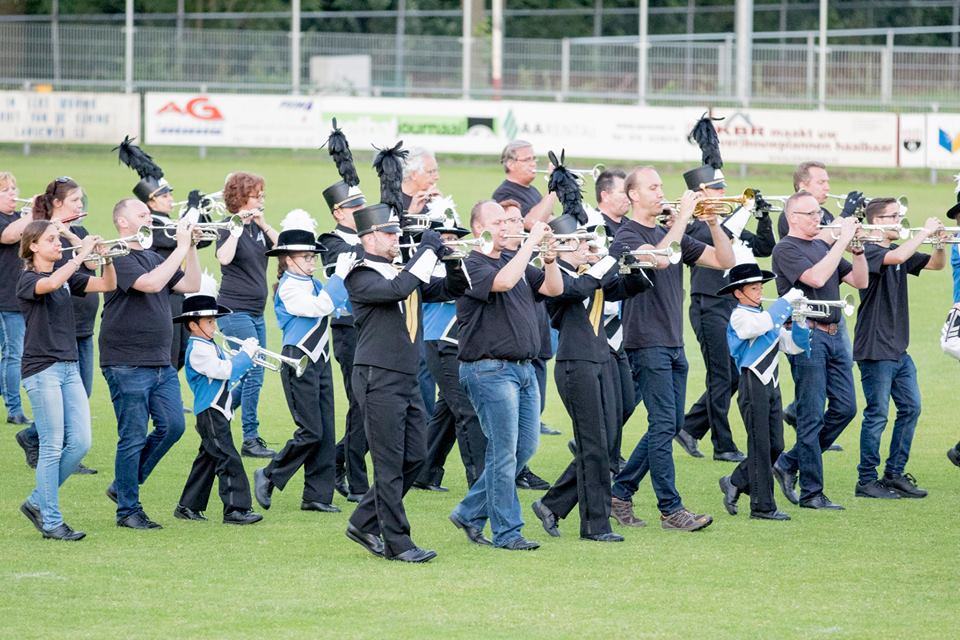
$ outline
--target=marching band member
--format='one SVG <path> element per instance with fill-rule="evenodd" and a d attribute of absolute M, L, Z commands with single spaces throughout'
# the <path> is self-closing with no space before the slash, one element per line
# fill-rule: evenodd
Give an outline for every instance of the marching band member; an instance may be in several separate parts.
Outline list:
<path fill-rule="evenodd" d="M 227 176 L 223 191 L 224 202 L 230 215 L 240 214 L 244 224 L 242 234 L 236 235 L 222 229 L 217 240 L 216 256 L 221 266 L 220 303 L 232 309 L 233 313 L 218 319 L 218 326 L 225 335 L 243 340 L 255 336 L 262 347 L 266 345 L 266 329 L 263 314 L 267 298 L 266 270 L 267 258 L 265 252 L 276 244 L 279 235 L 266 220 L 263 213 L 265 183 L 262 177 L 251 173 L 237 172 Z M 263 369 L 255 366 L 245 375 L 233 400 L 233 408 L 242 407 L 243 456 L 271 459 L 276 452 L 267 447 L 259 432 L 258 404 L 263 380 Z"/>
<path fill-rule="evenodd" d="M 31 216 L 20 216 L 16 209 L 18 190 L 14 174 L 0 171 L 0 269 L 10 277 L 0 279 L 0 354 L 0 388 L 7 411 L 7 424 L 28 425 L 32 422 L 24 415 L 20 393 L 21 378 L 20 373 L 25 329 L 24 320 L 17 301 L 16 292 L 16 278 L 11 277 L 24 269 L 19 257 L 20 239 L 24 229 L 31 222 Z M 32 444 L 27 451 L 27 464 L 36 467 L 36 450 Z M 18 433 L 17 442 L 21 440 Z"/>
<path fill-rule="evenodd" d="M 777 509 L 773 493 L 772 465 L 783 450 L 782 404 L 779 388 L 779 349 L 791 353 L 802 353 L 805 345 L 809 345 L 809 328 L 800 323 L 794 323 L 789 331 L 783 326 L 791 317 L 792 303 L 803 295 L 799 289 L 791 289 L 764 311 L 761 301 L 763 284 L 775 278 L 773 273 L 761 270 L 751 257 L 750 262 L 740 263 L 730 271 L 728 284 L 715 293 L 719 296 L 732 294 L 738 305 L 732 310 L 727 330 L 728 347 L 740 375 L 738 403 L 748 437 L 748 454 L 731 475 L 722 477 L 719 482 L 725 507 L 730 515 L 738 514 L 737 501 L 741 492 L 750 495 L 751 518 L 781 521 L 790 520 L 789 515 Z"/>
<path fill-rule="evenodd" d="M 352 370 L 357 337 L 349 305 L 338 314 L 330 318 L 334 355 L 339 365 L 348 406 L 344 436 L 337 445 L 335 487 L 349 502 L 358 502 L 369 488 L 365 457 L 368 449 L 364 432 L 361 410 L 352 389 Z M 331 273 L 339 256 L 344 253 L 352 253 L 362 259 L 362 247 L 358 238 L 353 214 L 366 205 L 365 196 L 359 188 L 359 181 L 347 139 L 334 121 L 334 129 L 328 139 L 326 145 L 342 179 L 323 190 L 323 196 L 336 223 L 334 230 L 320 235 L 319 242 L 326 250 L 320 254 L 326 273 Z"/>
<path fill-rule="evenodd" d="M 227 357 L 221 348 L 213 342 L 217 318 L 230 313 L 229 309 L 217 303 L 215 281 L 205 273 L 200 293 L 185 298 L 181 313 L 172 322 L 184 325 L 189 334 L 185 363 L 186 377 L 194 397 L 193 413 L 196 417 L 196 429 L 202 441 L 174 513 L 176 518 L 198 521 L 208 520 L 204 514 L 215 477 L 219 479 L 219 495 L 223 504 L 223 523 L 239 525 L 253 524 L 262 520 L 262 516 L 252 511 L 251 492 L 241 458 L 234 445 L 230 429 L 232 389 L 251 366 L 258 347 L 256 338 L 247 338 L 232 357 Z"/>
<path fill-rule="evenodd" d="M 563 282 L 563 293 L 546 301 L 552 326 L 560 332 L 554 372 L 557 388 L 564 405 L 572 420 L 575 442 L 575 458 L 544 496 L 531 507 L 549 535 L 559 537 L 557 520 L 565 518 L 578 503 L 580 512 L 580 535 L 581 539 L 605 542 L 623 541 L 623 537 L 612 532 L 610 525 L 610 468 L 608 434 L 621 418 L 615 405 L 604 401 L 604 366 L 610 359 L 606 333 L 600 329 L 605 299 L 617 300 L 634 295 L 649 288 L 650 280 L 639 269 L 635 274 L 621 277 L 617 260 L 609 256 L 600 258 L 591 251 L 587 240 L 568 240 L 575 250 L 557 254 Z M 555 235 L 578 233 L 578 221 L 571 214 L 565 214 L 548 223 Z"/>
<path fill-rule="evenodd" d="M 404 212 L 410 214 L 418 214 L 427 212 L 431 200 L 441 195 L 435 184 L 439 181 L 439 173 L 437 161 L 433 153 L 422 147 L 407 148 L 408 154 L 404 161 L 402 182 L 401 187 Z"/>
<path fill-rule="evenodd" d="M 269 510 L 274 486 L 282 491 L 301 466 L 304 470 L 304 487 L 300 509 L 304 511 L 340 512 L 333 502 L 335 474 L 335 418 L 332 375 L 329 359 L 329 335 L 327 317 L 345 305 L 348 296 L 342 282 L 354 259 L 352 253 L 342 253 L 337 260 L 335 272 L 324 285 L 313 277 L 318 255 L 324 250 L 314 237 L 315 221 L 304 210 L 293 210 L 284 218 L 278 242 L 266 255 L 278 257 L 279 282 L 274 295 L 274 305 L 278 323 L 283 333 L 283 348 L 281 355 L 297 359 L 305 355 L 311 360 L 302 375 L 298 377 L 286 366 L 280 372 L 287 404 L 297 428 L 293 436 L 266 467 L 255 471 L 255 493 L 258 504 Z"/>
<path fill-rule="evenodd" d="M 654 286 L 650 291 L 629 298 L 623 304 L 624 345 L 632 366 L 635 384 L 647 410 L 649 427 L 613 483 L 611 515 L 622 524 L 629 526 L 643 526 L 643 522 L 633 514 L 632 497 L 648 470 L 658 501 L 662 529 L 693 531 L 707 527 L 713 521 L 709 515 L 696 515 L 685 508 L 676 487 L 671 444 L 682 424 L 688 367 L 683 348 L 682 309 L 683 283 L 682 265 L 663 262 L 662 268 L 649 273 Z M 713 246 L 709 246 L 686 234 L 687 225 L 702 194 L 689 191 L 684 194 L 675 220 L 669 231 L 656 223 L 662 211 L 663 192 L 660 177 L 652 167 L 638 167 L 627 176 L 624 188 L 631 203 L 631 218 L 622 225 L 615 238 L 615 248 L 631 250 L 650 245 L 663 250 L 675 242 L 680 242 L 682 262 L 720 269 L 733 267 L 734 259 L 730 242 L 714 216 L 702 216 L 702 220 L 709 225 Z"/>
<path fill-rule="evenodd" d="M 474 544 L 489 545 L 490 541 L 482 535 L 486 520 L 490 519 L 494 546 L 510 550 L 531 550 L 539 547 L 539 543 L 523 538 L 521 531 L 523 523 L 515 482 L 517 473 L 536 451 L 539 433 L 539 388 L 531 361 L 539 353 L 540 333 L 536 310 L 537 299 L 562 293 L 563 281 L 550 244 L 545 240 L 549 227 L 543 222 L 535 222 L 528 236 L 515 252 L 507 250 L 509 240 L 503 236 L 516 232 L 521 223 L 518 216 L 509 214 L 495 201 L 483 201 L 472 207 L 470 227 L 476 237 L 489 230 L 495 244 L 488 255 L 474 250 L 462 263 L 470 284 L 466 294 L 457 299 L 457 317 L 459 325 L 459 352 L 461 381 L 474 407 L 487 440 L 484 470 L 449 518 Z M 529 265 L 533 251 L 545 243 L 549 249 L 542 257 L 545 263 L 544 271 Z"/>
<path fill-rule="evenodd" d="M 106 263 L 101 278 L 78 272 L 82 263 L 96 248 L 100 236 L 86 236 L 73 257 L 57 269 L 54 265 L 61 257 L 60 228 L 47 221 L 32 221 L 23 231 L 20 254 L 27 266 L 18 279 L 17 295 L 26 323 L 22 369 L 23 383 L 33 408 L 40 441 L 36 488 L 19 509 L 46 538 L 74 541 L 82 539 L 86 534 L 74 530 L 64 522 L 59 507 L 59 488 L 74 471 L 91 445 L 90 408 L 79 372 L 75 323 L 70 295 L 113 291 L 117 283 L 114 267 Z"/>
<path fill-rule="evenodd" d="M 839 326 L 840 310 L 831 307 L 829 317 L 808 321 L 812 329 L 811 354 L 788 355 L 795 384 L 797 442 L 791 450 L 781 454 L 774 466 L 775 477 L 789 501 L 802 507 L 818 509 L 840 509 L 844 508 L 830 501 L 823 491 L 822 452 L 832 444 L 857 413 L 852 374 L 852 356 Z M 861 289 L 868 285 L 868 268 L 863 249 L 851 248 L 851 242 L 859 229 L 859 222 L 853 217 L 842 218 L 837 240 L 831 246 L 819 238 L 821 211 L 818 200 L 808 192 L 798 191 L 785 202 L 784 211 L 789 223 L 789 233 L 774 247 L 772 264 L 780 296 L 795 287 L 800 288 L 809 300 L 835 300 L 839 298 L 840 281 Z M 852 264 L 843 258 L 843 252 L 849 249 L 853 255 Z M 802 492 L 799 498 L 795 491 L 798 470 Z"/>
<path fill-rule="evenodd" d="M 133 239 L 129 241 L 130 254 L 113 259 L 117 275 L 117 289 L 105 297 L 99 337 L 99 349 L 101 370 L 108 384 L 118 424 L 118 437 L 115 466 L 115 480 L 107 490 L 107 496 L 117 504 L 117 526 L 138 529 L 154 529 L 162 526 L 148 518 L 139 500 L 139 485 L 144 483 L 164 455 L 182 436 L 185 426 L 178 375 L 170 360 L 172 328 L 169 295 L 170 290 L 185 293 L 197 291 L 200 284 L 199 258 L 192 240 L 192 224 L 183 219 L 177 226 L 177 249 L 165 260 Z M 132 197 L 118 202 L 113 211 L 113 223 L 123 238 L 133 237 L 141 227 L 150 225 L 151 217 L 147 206 Z M 151 419 L 154 428 L 148 435 L 147 429 Z M 179 269 L 185 260 L 185 270 Z"/>
<path fill-rule="evenodd" d="M 502 151 L 500 161 L 506 175 L 504 180 L 493 193 L 491 198 L 498 202 L 510 199 L 517 201 L 520 205 L 521 214 L 524 218 L 524 228 L 530 228 L 534 222 L 540 221 L 547 222 L 553 215 L 553 209 L 558 200 L 557 194 L 549 191 L 546 196 L 542 196 L 533 183 L 537 175 L 537 158 L 530 143 L 522 140 L 513 140 L 506 145 Z"/>
<path fill-rule="evenodd" d="M 861 291 L 853 347 L 853 360 L 859 364 L 861 383 L 866 403 L 860 433 L 860 459 L 855 495 L 859 497 L 882 498 L 924 498 L 928 492 L 918 487 L 912 475 L 904 473 L 921 407 L 921 398 L 914 361 L 906 351 L 909 341 L 908 275 L 919 276 L 922 270 L 942 270 L 947 260 L 943 244 L 936 247 L 932 255 L 918 252 L 920 245 L 929 238 L 937 240 L 942 223 L 932 216 L 922 228 L 899 246 L 891 242 L 899 237 L 896 229 L 882 230 L 883 241 L 864 244 L 864 251 L 869 273 L 869 285 Z M 897 225 L 901 222 L 900 204 L 894 198 L 872 198 L 865 209 L 866 223 L 880 225 Z M 880 440 L 887 423 L 891 397 L 897 409 L 888 456 L 882 480 L 878 480 L 877 469 L 880 462 Z"/>

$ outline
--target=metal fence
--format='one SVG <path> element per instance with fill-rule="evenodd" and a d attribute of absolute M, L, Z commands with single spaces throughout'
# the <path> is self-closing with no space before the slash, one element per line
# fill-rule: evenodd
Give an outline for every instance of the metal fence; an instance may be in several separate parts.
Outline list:
<path fill-rule="evenodd" d="M 300 44 L 301 91 L 308 93 L 343 93 L 345 87 L 311 84 L 308 76 L 311 57 L 352 54 L 370 56 L 370 86 L 354 86 L 349 90 L 361 94 L 428 97 L 463 96 L 485 98 L 497 95 L 520 99 L 630 103 L 638 101 L 638 45 L 628 38 L 541 40 L 507 38 L 504 42 L 502 87 L 496 92 L 491 85 L 491 51 L 489 39 L 472 40 L 470 78 L 463 82 L 461 37 L 407 36 L 400 45 L 392 35 L 304 32 Z M 900 46 L 889 36 L 886 45 L 830 44 L 827 52 L 826 93 L 821 102 L 817 92 L 819 48 L 813 35 L 793 35 L 779 40 L 762 33 L 752 46 L 751 105 L 806 108 L 823 106 L 834 109 L 889 109 L 931 108 L 960 111 L 960 48 Z M 289 92 L 295 87 L 291 70 L 291 34 L 286 31 L 271 31 L 141 26 L 134 31 L 132 90 L 170 89 L 251 92 Z M 122 25 L 70 23 L 0 22 L 0 86 L 8 89 L 47 83 L 59 89 L 125 90 L 125 32 Z M 644 99 L 653 104 L 736 104 L 734 35 L 714 34 L 709 38 L 652 38 L 648 50 L 648 71 Z"/>

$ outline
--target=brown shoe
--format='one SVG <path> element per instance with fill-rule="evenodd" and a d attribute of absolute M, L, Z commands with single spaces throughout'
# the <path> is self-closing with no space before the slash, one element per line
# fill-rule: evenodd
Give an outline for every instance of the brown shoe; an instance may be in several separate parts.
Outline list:
<path fill-rule="evenodd" d="M 681 509 L 668 515 L 661 515 L 661 527 L 666 530 L 689 531 L 695 531 L 708 527 L 712 522 L 712 517 L 705 514 L 693 514 L 685 509 Z"/>
<path fill-rule="evenodd" d="M 638 527 L 643 527 L 647 524 L 641 519 L 637 518 L 632 509 L 632 502 L 624 500 L 611 496 L 611 511 L 610 516 L 616 520 L 621 526 Z"/>

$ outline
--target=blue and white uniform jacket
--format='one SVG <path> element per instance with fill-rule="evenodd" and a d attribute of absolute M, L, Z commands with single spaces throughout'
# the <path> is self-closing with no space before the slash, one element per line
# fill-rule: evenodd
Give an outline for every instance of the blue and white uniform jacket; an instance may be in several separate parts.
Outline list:
<path fill-rule="evenodd" d="M 193 414 L 198 415 L 204 410 L 212 408 L 220 412 L 229 421 L 232 416 L 231 390 L 245 373 L 254 365 L 251 359 L 246 353 L 239 351 L 229 359 L 221 348 L 212 341 L 196 336 L 190 336 L 185 354 L 185 366 L 187 382 L 194 396 Z"/>
<path fill-rule="evenodd" d="M 779 383 L 778 375 L 779 349 L 791 355 L 802 353 L 809 342 L 809 329 L 801 323 L 793 323 L 792 329 L 788 329 L 783 326 L 791 316 L 792 308 L 789 302 L 781 298 L 771 304 L 769 310 L 739 304 L 732 313 L 727 330 L 727 339 L 729 348 L 738 370 L 747 368 L 765 385 L 772 384 L 775 388 Z"/>
<path fill-rule="evenodd" d="M 282 331 L 282 344 L 296 346 L 315 363 L 322 357 L 325 362 L 329 360 L 329 332 L 327 318 L 330 314 L 344 310 L 348 296 L 342 280 L 338 275 L 331 276 L 325 286 L 312 277 L 295 274 L 288 271 L 283 274 L 274 297 L 275 311 L 278 323 Z"/>

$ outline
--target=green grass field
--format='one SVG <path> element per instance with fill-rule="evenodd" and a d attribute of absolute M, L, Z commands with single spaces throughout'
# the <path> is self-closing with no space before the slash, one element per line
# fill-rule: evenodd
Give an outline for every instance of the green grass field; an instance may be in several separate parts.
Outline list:
<path fill-rule="evenodd" d="M 859 417 L 840 437 L 845 452 L 824 454 L 826 494 L 848 508 L 840 514 L 801 510 L 776 497 L 794 519 L 786 523 L 760 522 L 725 514 L 716 480 L 733 466 L 707 458 L 694 460 L 675 447 L 678 487 L 689 509 L 714 514 L 714 525 L 699 534 L 663 532 L 657 524 L 656 500 L 647 481 L 635 497 L 635 511 L 652 525 L 625 532 L 625 543 L 601 545 L 579 541 L 577 513 L 561 523 L 562 538 L 548 538 L 529 509 L 539 492 L 521 491 L 527 535 L 544 543 L 536 553 L 512 553 L 473 546 L 445 519 L 466 488 L 457 454 L 447 464 L 446 495 L 413 491 L 405 502 L 416 542 L 440 553 L 432 563 L 414 566 L 378 560 L 343 536 L 350 505 L 337 495 L 342 515 L 300 512 L 300 483 L 296 477 L 257 526 L 237 528 L 219 524 L 219 502 L 214 490 L 207 523 L 180 522 L 171 516 L 199 441 L 188 416 L 186 433 L 141 490 L 142 504 L 164 530 L 139 532 L 114 527 L 114 507 L 103 494 L 111 479 L 117 431 L 105 381 L 97 372 L 92 403 L 94 442 L 87 461 L 100 475 L 71 477 L 62 490 L 61 505 L 67 522 L 89 534 L 81 544 L 44 541 L 17 509 L 34 484 L 10 425 L 0 425 L 0 637 L 281 637 L 523 637 L 892 638 L 949 638 L 960 599 L 952 554 L 957 552 L 960 472 L 943 455 L 960 435 L 954 410 L 958 364 L 939 352 L 939 332 L 952 298 L 949 270 L 911 279 L 912 353 L 918 366 L 924 406 L 908 468 L 931 493 L 925 500 L 867 501 L 853 497 L 859 448 Z M 267 218 L 276 226 L 289 208 L 305 207 L 326 227 L 331 223 L 319 191 L 337 178 L 326 153 L 213 151 L 202 161 L 193 150 L 150 148 L 182 200 L 190 189 L 218 190 L 229 170 L 245 169 L 265 175 Z M 136 177 L 106 149 L 36 149 L 28 158 L 9 145 L 0 149 L 0 169 L 16 173 L 23 197 L 40 191 L 54 176 L 71 175 L 90 193 L 89 230 L 113 238 L 109 210 L 133 185 Z M 924 174 L 858 171 L 834 174 L 833 193 L 843 193 L 855 186 L 871 196 L 908 194 L 914 226 L 955 202 L 951 182 L 930 186 Z M 498 166 L 441 159 L 440 189 L 456 197 L 462 218 L 502 180 Z M 552 481 L 569 461 L 570 422 L 551 384 L 544 420 L 563 431 L 560 437 L 543 437 L 531 467 Z M 263 436 L 279 447 L 293 430 L 277 375 L 268 372 L 259 410 Z M 730 178 L 734 191 L 753 185 L 770 194 L 790 193 L 790 168 L 765 167 L 749 179 Z M 688 327 L 688 405 L 703 391 L 704 371 L 697 345 Z M 645 413 L 640 407 L 624 431 L 626 456 L 645 429 Z M 668 197 L 678 197 L 682 187 L 679 167 L 662 168 Z M 360 174 L 368 195 L 378 193 L 366 156 Z M 736 408 L 731 415 L 736 440 L 744 449 L 747 440 Z M 278 349 L 280 334 L 268 310 L 269 345 Z M 786 362 L 781 369 L 785 399 L 793 396 Z M 338 431 L 343 431 L 343 393 L 337 397 Z M 245 459 L 250 476 L 257 462 Z M 213 269 L 212 251 L 203 260 Z M 794 435 L 785 427 L 788 447 Z"/>

